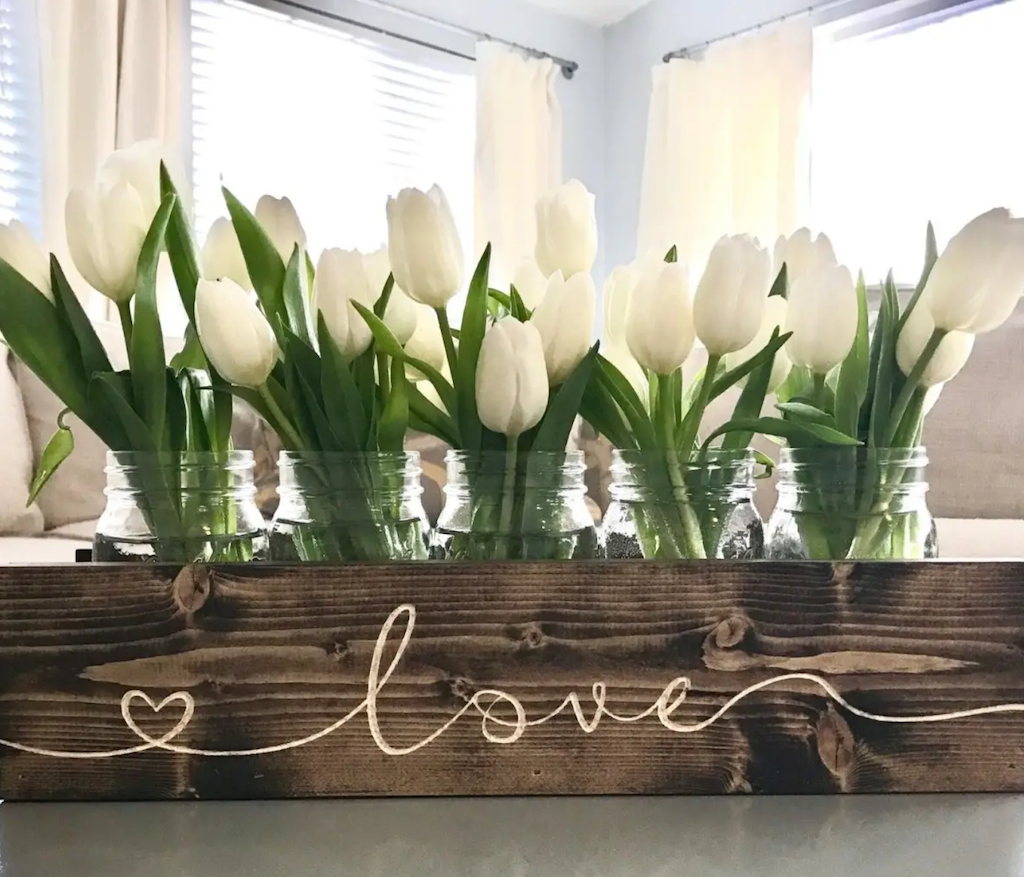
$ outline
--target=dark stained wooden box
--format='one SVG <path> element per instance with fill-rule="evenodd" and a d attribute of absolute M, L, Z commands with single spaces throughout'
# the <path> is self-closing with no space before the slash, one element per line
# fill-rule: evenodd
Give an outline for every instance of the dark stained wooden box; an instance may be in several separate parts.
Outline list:
<path fill-rule="evenodd" d="M 1024 564 L 1015 562 L 886 564 L 609 562 L 219 567 L 111 566 L 0 567 L 0 798 L 11 800 L 305 797 L 309 796 L 1024 791 Z"/>

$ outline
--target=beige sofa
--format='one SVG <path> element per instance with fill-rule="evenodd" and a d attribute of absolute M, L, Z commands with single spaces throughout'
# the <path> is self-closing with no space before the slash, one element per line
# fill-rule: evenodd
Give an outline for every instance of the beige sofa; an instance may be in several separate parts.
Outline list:
<path fill-rule="evenodd" d="M 944 558 L 1024 557 L 1024 457 L 1016 452 L 1017 437 L 1024 435 L 1024 403 L 1017 389 L 1024 386 L 1024 316 L 1021 312 L 1000 330 L 979 340 L 966 370 L 949 385 L 927 421 L 925 439 L 929 449 L 930 508 L 938 520 L 940 550 Z M 89 547 L 94 526 L 104 507 L 104 447 L 97 437 L 80 425 L 75 425 L 76 449 L 33 506 L 26 508 L 29 481 L 40 451 L 51 436 L 62 406 L 44 386 L 0 346 L 0 505 L 0 564 L 74 562 L 76 548 Z M 256 453 L 258 502 L 269 517 L 275 505 L 277 439 L 248 412 L 237 412 L 234 434 L 237 447 L 252 449 Z M 434 439 L 416 435 L 409 443 L 424 456 L 425 506 L 434 519 L 442 502 L 444 448 Z M 607 503 L 608 446 L 583 432 L 577 442 L 588 457 L 588 485 L 596 517 Z M 119 327 L 105 324 L 99 331 L 116 365 L 125 358 Z M 757 502 L 765 518 L 774 504 L 774 484 L 761 482 Z M 717 422 L 727 417 L 731 403 L 726 398 L 710 413 Z M 775 448 L 766 442 L 759 447 L 770 452 Z"/>

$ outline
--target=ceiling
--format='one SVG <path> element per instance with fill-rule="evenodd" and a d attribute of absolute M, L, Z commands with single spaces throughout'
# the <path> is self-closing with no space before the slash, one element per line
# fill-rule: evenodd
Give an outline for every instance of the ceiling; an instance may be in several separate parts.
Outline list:
<path fill-rule="evenodd" d="M 581 20 L 597 26 L 604 26 L 616 23 L 647 4 L 652 0 L 528 0 L 531 4 L 565 16 Z"/>

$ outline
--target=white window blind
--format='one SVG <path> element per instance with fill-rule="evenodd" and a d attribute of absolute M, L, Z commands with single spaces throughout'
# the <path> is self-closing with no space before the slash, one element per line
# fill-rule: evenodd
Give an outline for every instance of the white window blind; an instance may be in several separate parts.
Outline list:
<path fill-rule="evenodd" d="M 35 5 L 21 0 L 0 0 L 0 222 L 7 223 L 14 219 L 24 222 L 38 238 L 41 231 L 41 171 L 40 158 L 41 144 L 39 128 L 40 103 L 35 19 Z"/>
<path fill-rule="evenodd" d="M 296 18 L 237 0 L 192 0 L 193 175 L 197 229 L 201 239 L 215 217 L 227 214 L 220 189 L 222 183 L 251 208 L 263 193 L 292 198 L 308 235 L 310 253 L 314 261 L 324 247 L 373 249 L 387 241 L 385 200 L 403 187 L 440 184 L 450 199 L 469 256 L 472 228 L 475 80 L 474 63 L 427 49 L 342 30 L 319 21 Z"/>
<path fill-rule="evenodd" d="M 813 95 L 812 204 L 815 224 L 832 236 L 840 259 L 863 269 L 869 283 L 879 282 L 891 267 L 899 283 L 914 285 L 922 267 L 925 226 L 932 219 L 941 247 L 967 220 L 990 207 L 1005 206 L 1024 214 L 1024 117 L 1019 108 L 1024 76 L 1024 54 L 1019 47 L 1024 30 L 1024 0 L 1008 0 L 991 6 L 970 5 L 936 20 L 922 18 L 891 29 L 816 45 Z"/>

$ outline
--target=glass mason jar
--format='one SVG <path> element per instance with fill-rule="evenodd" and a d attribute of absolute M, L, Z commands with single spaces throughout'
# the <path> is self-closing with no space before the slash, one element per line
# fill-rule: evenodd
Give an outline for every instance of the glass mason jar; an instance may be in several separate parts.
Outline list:
<path fill-rule="evenodd" d="M 782 449 L 778 473 L 778 502 L 768 524 L 767 555 L 770 559 L 842 560 L 847 559 L 925 559 L 939 556 L 935 524 L 926 504 L 927 483 L 924 476 L 928 460 L 925 447 L 903 448 L 832 447 L 807 449 Z"/>
<path fill-rule="evenodd" d="M 468 560 L 512 559 L 537 560 L 593 559 L 600 556 L 596 527 L 586 502 L 584 455 L 580 452 L 530 452 L 516 455 L 500 451 L 472 454 L 451 450 L 447 456 L 446 501 L 435 531 L 433 556 L 439 559 Z"/>
<path fill-rule="evenodd" d="M 280 503 L 270 528 L 271 560 L 278 561 L 368 562 L 427 559 L 429 527 L 422 504 L 421 468 L 418 453 L 282 452 L 279 457 L 280 482 L 278 490 Z"/>
<path fill-rule="evenodd" d="M 662 452 L 614 451 L 611 466 L 611 501 L 603 521 L 601 535 L 605 556 L 611 559 L 699 559 L 703 558 L 744 559 L 763 557 L 764 537 L 762 521 L 754 505 L 756 458 L 749 450 L 724 451 L 712 449 L 701 463 L 669 461 Z M 678 473 L 673 478 L 670 462 L 678 467 Z"/>
<path fill-rule="evenodd" d="M 254 459 L 250 451 L 233 451 L 226 454 L 204 453 L 151 453 L 128 451 L 110 451 L 107 455 L 107 502 L 94 537 L 93 560 L 99 562 L 124 561 L 184 562 L 234 562 L 267 559 L 268 548 L 265 521 L 256 504 L 253 479 Z"/>

